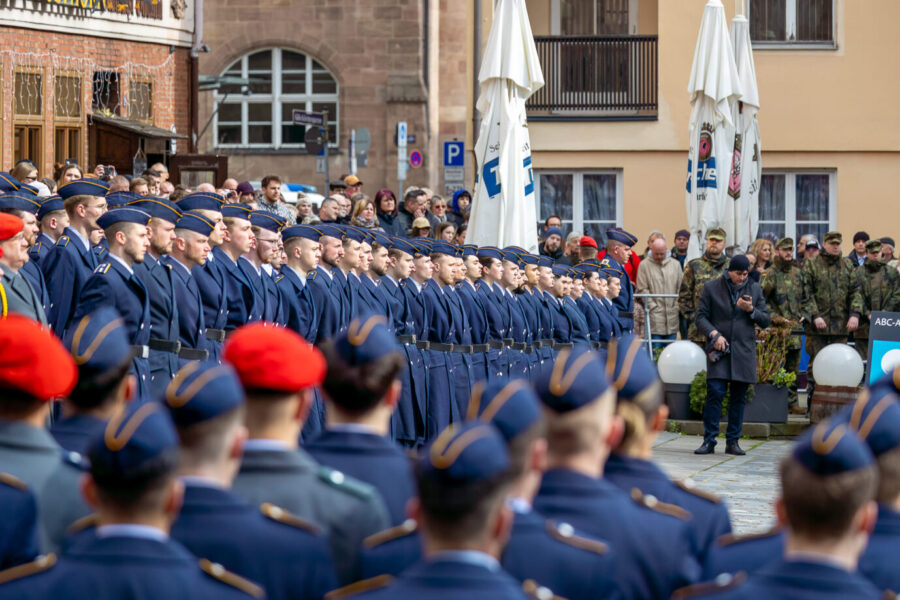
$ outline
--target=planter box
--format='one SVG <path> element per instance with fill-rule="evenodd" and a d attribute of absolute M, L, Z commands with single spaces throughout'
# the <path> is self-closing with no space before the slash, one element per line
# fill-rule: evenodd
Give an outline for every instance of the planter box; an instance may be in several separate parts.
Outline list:
<path fill-rule="evenodd" d="M 788 386 L 777 387 L 771 384 L 754 384 L 755 394 L 751 403 L 745 405 L 743 421 L 748 422 L 775 423 L 786 423 L 788 418 Z"/>
<path fill-rule="evenodd" d="M 675 384 L 665 383 L 664 388 L 665 402 L 669 409 L 669 414 L 668 418 L 671 420 L 685 420 L 698 419 L 701 417 L 691 411 L 690 402 L 690 384 Z"/>

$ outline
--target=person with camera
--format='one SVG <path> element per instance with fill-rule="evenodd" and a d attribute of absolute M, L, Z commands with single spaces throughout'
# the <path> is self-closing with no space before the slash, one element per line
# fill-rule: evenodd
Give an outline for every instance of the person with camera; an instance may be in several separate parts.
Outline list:
<path fill-rule="evenodd" d="M 704 430 L 704 441 L 694 454 L 714 454 L 724 398 L 730 387 L 728 407 L 728 426 L 726 432 L 726 454 L 745 455 L 738 442 L 741 436 L 744 404 L 748 386 L 756 382 L 756 352 L 755 325 L 766 328 L 770 323 L 770 315 L 759 284 L 748 278 L 750 264 L 745 254 L 732 257 L 724 276 L 708 281 L 702 289 L 696 319 L 696 328 L 705 336 L 707 357 L 707 397 L 703 412 Z"/>

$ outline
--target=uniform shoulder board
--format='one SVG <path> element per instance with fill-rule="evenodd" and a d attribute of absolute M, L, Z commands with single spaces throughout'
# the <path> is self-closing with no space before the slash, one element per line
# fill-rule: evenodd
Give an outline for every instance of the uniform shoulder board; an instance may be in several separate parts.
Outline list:
<path fill-rule="evenodd" d="M 99 523 L 99 518 L 96 512 L 80 518 L 69 525 L 66 529 L 67 534 L 76 534 L 92 527 L 96 527 Z"/>
<path fill-rule="evenodd" d="M 26 483 L 14 476 L 10 474 L 6 473 L 0 473 L 0 483 L 26 492 L 28 488 Z"/>
<path fill-rule="evenodd" d="M 548 534 L 553 538 L 561 542 L 574 547 L 603 555 L 607 553 L 609 549 L 608 545 L 600 541 L 576 535 L 572 526 L 567 523 L 557 523 L 551 520 L 547 520 L 546 526 Z"/>
<path fill-rule="evenodd" d="M 203 572 L 215 579 L 223 583 L 240 590 L 256 598 L 263 598 L 265 595 L 263 588 L 248 580 L 227 570 L 220 564 L 211 562 L 207 559 L 200 559 L 199 565 Z"/>
<path fill-rule="evenodd" d="M 412 518 L 406 520 L 401 524 L 397 526 L 378 532 L 367 537 L 362 541 L 365 548 L 370 549 L 391 541 L 410 535 L 416 532 L 418 528 L 418 523 Z"/>
<path fill-rule="evenodd" d="M 696 488 L 696 484 L 690 479 L 687 479 L 675 482 L 678 487 L 684 491 L 701 498 L 717 504 L 721 503 L 721 499 L 714 494 Z"/>
<path fill-rule="evenodd" d="M 271 520 L 303 530 L 316 535 L 320 534 L 321 530 L 318 526 L 303 519 L 277 506 L 270 503 L 263 503 L 260 508 L 263 515 Z"/>
<path fill-rule="evenodd" d="M 102 263 L 96 267 L 93 272 L 94 273 L 106 274 L 109 270 L 111 267 L 111 263 Z"/>
<path fill-rule="evenodd" d="M 532 579 L 526 579 L 522 585 L 522 589 L 526 596 L 540 600 L 564 600 L 564 599 L 556 595 L 548 588 L 540 585 Z"/>
<path fill-rule="evenodd" d="M 307 275 L 307 280 L 315 280 L 317 272 L 317 270 L 311 270 Z"/>
<path fill-rule="evenodd" d="M 734 575 L 723 573 L 711 581 L 696 584 L 681 588 L 675 591 L 671 596 L 672 600 L 681 600 L 708 595 L 713 595 L 735 589 L 747 581 L 747 572 L 741 571 Z"/>
<path fill-rule="evenodd" d="M 0 572 L 0 584 L 4 584 L 21 578 L 43 572 L 53 567 L 57 561 L 56 555 L 52 553 L 40 556 L 32 562 L 23 564 L 1 571 Z"/>
<path fill-rule="evenodd" d="M 61 246 L 67 246 L 70 240 L 70 238 L 69 237 L 64 235 L 60 237 L 57 241 L 56 245 Z"/>
<path fill-rule="evenodd" d="M 96 247 L 96 252 L 98 256 L 102 256 L 103 254 L 107 252 L 107 249 L 103 247 Z"/>
<path fill-rule="evenodd" d="M 692 514 L 688 511 L 679 506 L 659 501 L 655 496 L 649 495 L 645 495 L 637 488 L 633 488 L 631 492 L 632 499 L 640 505 L 659 513 L 669 515 L 687 521 L 692 518 Z"/>
<path fill-rule="evenodd" d="M 730 533 L 718 537 L 716 541 L 720 547 L 724 547 L 743 542 L 763 539 L 777 535 L 782 531 L 779 527 L 774 527 L 767 531 L 741 535 Z"/>
<path fill-rule="evenodd" d="M 323 466 L 320 466 L 317 473 L 319 479 L 327 483 L 333 487 L 362 499 L 367 500 L 373 497 L 372 488 L 368 485 L 346 475 L 340 471 Z"/>
<path fill-rule="evenodd" d="M 284 279 L 285 276 L 281 274 L 280 274 L 274 279 L 275 283 L 277 283 L 283 279 Z"/>
<path fill-rule="evenodd" d="M 39 254 L 41 249 L 42 243 L 43 242 L 39 241 L 32 247 L 32 252 L 37 253 Z"/>
<path fill-rule="evenodd" d="M 604 257 L 601 261 L 601 266 L 605 266 L 606 267 L 610 266 L 609 258 L 608 257 Z"/>
<path fill-rule="evenodd" d="M 325 600 L 336 600 L 351 597 L 366 592 L 382 588 L 390 584 L 393 580 L 392 575 L 383 574 L 375 577 L 359 581 L 344 587 L 329 592 L 324 596 Z"/>

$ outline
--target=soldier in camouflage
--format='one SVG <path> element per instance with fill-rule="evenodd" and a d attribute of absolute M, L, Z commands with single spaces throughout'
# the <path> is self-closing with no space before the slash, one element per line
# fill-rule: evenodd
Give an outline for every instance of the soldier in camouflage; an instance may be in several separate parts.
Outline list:
<path fill-rule="evenodd" d="M 678 303 L 680 312 L 689 324 L 688 333 L 689 339 L 704 347 L 706 343 L 704 335 L 699 332 L 695 323 L 696 312 L 703 287 L 705 283 L 722 275 L 727 265 L 727 259 L 724 253 L 726 235 L 723 229 L 713 228 L 707 232 L 707 249 L 702 257 L 689 261 L 685 269 L 679 293 Z"/>
<path fill-rule="evenodd" d="M 848 324 L 848 330 L 854 333 L 856 348 L 863 360 L 867 359 L 870 314 L 874 311 L 895 311 L 898 305 L 900 290 L 897 271 L 888 267 L 881 259 L 882 241 L 873 238 L 866 243 L 866 258 L 862 267 L 853 271 L 851 282 L 850 318 Z"/>
<path fill-rule="evenodd" d="M 762 275 L 760 283 L 765 299 L 770 311 L 772 324 L 787 326 L 796 331 L 801 330 L 802 314 L 801 310 L 802 292 L 801 270 L 793 259 L 793 250 L 794 246 L 792 238 L 783 238 L 776 243 L 773 264 Z M 796 374 L 799 369 L 801 353 L 801 335 L 795 334 L 790 337 L 783 367 L 787 372 Z M 796 380 L 789 388 L 789 401 L 790 411 L 795 414 L 802 414 L 807 411 L 798 405 L 797 386 Z"/>
<path fill-rule="evenodd" d="M 838 232 L 828 232 L 825 236 L 822 250 L 818 256 L 806 260 L 801 271 L 802 289 L 802 305 L 801 310 L 806 326 L 806 350 L 810 357 L 808 394 L 811 398 L 814 385 L 813 364 L 816 354 L 828 344 L 847 340 L 851 276 L 854 268 L 849 259 L 841 255 L 842 235 Z"/>

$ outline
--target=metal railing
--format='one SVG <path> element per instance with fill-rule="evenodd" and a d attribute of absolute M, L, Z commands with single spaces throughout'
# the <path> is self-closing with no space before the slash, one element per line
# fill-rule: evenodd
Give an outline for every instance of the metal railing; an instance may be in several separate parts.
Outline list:
<path fill-rule="evenodd" d="M 669 344 L 680 340 L 673 339 L 652 338 L 651 324 L 650 319 L 650 311 L 643 305 L 644 319 L 644 338 L 646 341 L 647 347 L 651 357 L 653 356 L 653 344 Z M 678 294 L 654 294 L 647 293 L 643 294 L 634 294 L 633 298 L 679 298 Z"/>
<path fill-rule="evenodd" d="M 596 36 L 535 36 L 535 42 L 546 84 L 526 102 L 528 110 L 559 111 L 656 111 L 658 106 L 658 35 L 633 35 L 627 36 L 600 35 Z"/>

